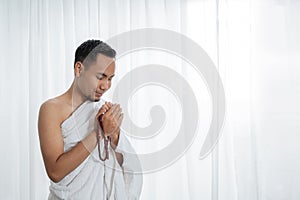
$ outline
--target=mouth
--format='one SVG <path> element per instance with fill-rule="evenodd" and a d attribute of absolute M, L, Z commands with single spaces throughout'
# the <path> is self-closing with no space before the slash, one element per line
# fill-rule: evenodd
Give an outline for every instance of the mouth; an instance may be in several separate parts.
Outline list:
<path fill-rule="evenodd" d="M 102 93 L 97 93 L 96 91 L 95 96 L 97 97 L 101 97 L 102 95 Z"/>

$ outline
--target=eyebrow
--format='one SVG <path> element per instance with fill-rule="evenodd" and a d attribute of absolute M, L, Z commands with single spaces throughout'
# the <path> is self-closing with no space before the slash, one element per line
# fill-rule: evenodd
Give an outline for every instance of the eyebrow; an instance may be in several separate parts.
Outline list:
<path fill-rule="evenodd" d="M 108 75 L 104 73 L 100 72 L 96 73 L 99 74 L 105 77 L 108 77 Z M 115 76 L 115 74 L 113 74 L 109 77 L 111 78 Z"/>

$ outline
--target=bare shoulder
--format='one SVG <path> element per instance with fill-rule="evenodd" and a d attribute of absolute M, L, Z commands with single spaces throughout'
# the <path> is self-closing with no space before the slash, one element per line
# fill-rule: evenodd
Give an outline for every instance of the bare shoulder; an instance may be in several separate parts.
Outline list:
<path fill-rule="evenodd" d="M 40 108 L 40 110 L 44 110 L 59 109 L 57 108 L 62 106 L 62 104 L 59 100 L 55 99 L 49 99 L 43 103 Z"/>
<path fill-rule="evenodd" d="M 56 115 L 57 118 L 60 118 L 62 114 L 63 113 L 57 111 L 60 111 L 62 107 L 63 107 L 62 102 L 58 101 L 60 100 L 54 99 L 50 99 L 46 101 L 40 106 L 40 114 L 44 114 L 48 116 L 53 114 Z"/>
<path fill-rule="evenodd" d="M 47 120 L 48 122 L 52 122 L 57 124 L 60 125 L 65 119 L 68 115 L 68 108 L 63 100 L 57 98 L 53 98 L 46 101 L 40 106 L 39 117 L 40 120 Z"/>

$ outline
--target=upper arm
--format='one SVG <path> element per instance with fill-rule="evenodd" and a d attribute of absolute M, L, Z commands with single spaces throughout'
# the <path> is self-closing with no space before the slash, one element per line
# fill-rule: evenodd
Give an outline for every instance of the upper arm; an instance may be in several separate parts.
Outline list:
<path fill-rule="evenodd" d="M 64 152 L 64 147 L 62 135 L 60 126 L 61 122 L 61 118 L 59 112 L 59 108 L 54 102 L 48 101 L 41 105 L 39 113 L 38 124 L 38 130 L 41 150 L 45 165 L 48 176 L 54 169 L 55 163 L 61 154 L 62 155 Z"/>

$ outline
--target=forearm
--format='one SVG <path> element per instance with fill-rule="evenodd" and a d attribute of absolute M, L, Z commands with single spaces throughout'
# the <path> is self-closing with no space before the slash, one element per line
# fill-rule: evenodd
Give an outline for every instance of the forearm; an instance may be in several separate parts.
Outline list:
<path fill-rule="evenodd" d="M 111 146 L 113 149 L 114 150 L 115 150 L 118 144 L 119 140 L 120 130 L 119 130 L 114 134 L 113 135 L 111 139 Z M 123 155 L 120 153 L 114 151 L 118 162 L 121 167 L 123 163 Z"/>
<path fill-rule="evenodd" d="M 92 131 L 89 135 L 80 142 L 69 151 L 64 153 L 59 156 L 54 165 L 52 168 L 54 170 L 49 174 L 48 172 L 49 177 L 55 182 L 59 182 L 61 180 L 68 174 L 78 167 L 89 155 L 94 149 L 96 147 L 97 143 L 96 132 Z"/>

